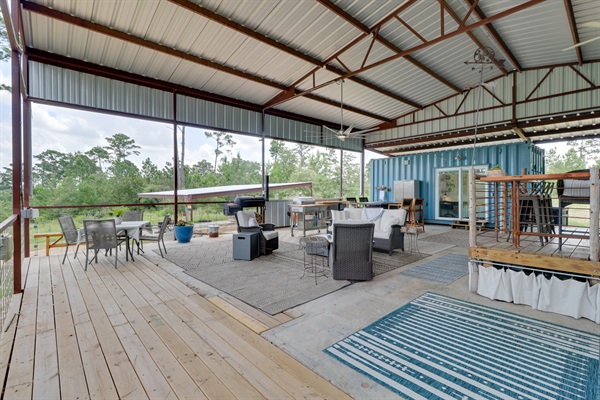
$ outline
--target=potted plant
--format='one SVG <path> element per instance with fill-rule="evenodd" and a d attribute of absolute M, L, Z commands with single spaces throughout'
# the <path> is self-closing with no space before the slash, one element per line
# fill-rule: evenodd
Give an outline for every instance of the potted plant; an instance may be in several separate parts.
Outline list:
<path fill-rule="evenodd" d="M 505 176 L 505 172 L 504 171 L 499 165 L 496 165 L 488 169 L 488 173 L 487 175 L 488 177 L 492 177 Z"/>
<path fill-rule="evenodd" d="M 174 230 L 176 239 L 180 243 L 185 243 L 190 242 L 193 234 L 193 224 L 184 220 L 179 219 L 174 225 Z"/>
<path fill-rule="evenodd" d="M 115 225 L 116 223 L 117 225 L 122 223 L 122 215 L 128 210 L 124 207 L 113 207 L 109 212 L 110 216 L 114 217 L 115 221 Z"/>

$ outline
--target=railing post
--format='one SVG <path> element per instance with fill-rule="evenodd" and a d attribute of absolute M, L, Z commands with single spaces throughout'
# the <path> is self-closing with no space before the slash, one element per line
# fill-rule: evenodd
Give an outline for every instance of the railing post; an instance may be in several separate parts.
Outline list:
<path fill-rule="evenodd" d="M 600 198 L 600 186 L 599 167 L 590 168 L 590 261 L 597 264 L 599 260 L 599 251 L 600 245 L 599 228 L 600 222 L 599 218 Z"/>
<path fill-rule="evenodd" d="M 476 177 L 474 166 L 469 171 L 469 247 L 476 247 L 477 243 L 476 242 L 476 217 L 477 219 L 476 210 L 476 192 L 475 175 Z"/>

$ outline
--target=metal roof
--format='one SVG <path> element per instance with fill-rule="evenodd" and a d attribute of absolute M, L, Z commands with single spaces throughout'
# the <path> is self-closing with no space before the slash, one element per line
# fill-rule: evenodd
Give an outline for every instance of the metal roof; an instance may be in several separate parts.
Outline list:
<path fill-rule="evenodd" d="M 514 75 L 525 76 L 529 89 L 538 86 L 563 106 L 560 111 L 543 99 L 532 103 L 530 98 L 508 99 L 516 110 L 518 103 L 529 104 L 522 113 L 513 113 L 508 132 L 535 117 L 600 110 L 600 41 L 592 40 L 600 35 L 600 6 L 597 0 L 442 0 L 190 0 L 20 0 L 24 50 L 29 60 L 151 87 L 159 83 L 179 94 L 184 88 L 189 96 L 225 103 L 294 120 L 339 128 L 342 120 L 339 79 L 344 79 L 343 126 L 354 125 L 355 129 L 373 129 L 365 141 L 365 147 L 380 152 L 380 140 L 400 139 L 396 152 L 405 151 L 400 141 L 403 137 L 472 128 L 468 123 L 457 123 L 449 109 L 434 117 L 450 99 L 458 106 L 480 78 L 467 63 L 480 51 L 490 66 L 481 71 L 482 81 L 512 80 Z M 585 88 L 563 85 L 559 79 L 548 79 L 555 84 L 546 90 L 545 74 L 560 69 L 574 69 L 589 83 Z M 399 129 L 409 116 L 417 125 L 420 114 L 439 119 L 425 131 L 415 125 L 409 129 Z M 504 114 L 490 112 L 481 123 L 486 124 L 504 120 Z M 597 129 L 584 129 L 581 135 L 600 135 Z M 44 97 L 39 99 L 65 104 L 61 99 Z M 489 104 L 498 103 L 494 89 Z M 145 117 L 164 118 L 169 112 L 159 114 Z M 58 84 L 61 82 L 41 82 L 37 86 Z M 223 122 L 218 128 L 236 124 Z M 579 96 L 586 97 L 582 108 Z M 278 137 L 290 137 L 285 133 L 277 133 Z M 196 125 L 211 126 L 198 120 Z"/>
<path fill-rule="evenodd" d="M 243 184 L 241 185 L 231 185 L 178 190 L 178 199 L 185 201 L 191 201 L 196 199 L 235 195 L 241 194 L 258 193 L 262 192 L 262 184 Z M 312 193 L 312 182 L 294 182 L 292 183 L 279 183 L 269 184 L 269 190 L 283 190 L 304 187 L 310 187 Z M 174 198 L 174 191 L 160 191 L 156 192 L 138 193 L 138 198 Z"/>

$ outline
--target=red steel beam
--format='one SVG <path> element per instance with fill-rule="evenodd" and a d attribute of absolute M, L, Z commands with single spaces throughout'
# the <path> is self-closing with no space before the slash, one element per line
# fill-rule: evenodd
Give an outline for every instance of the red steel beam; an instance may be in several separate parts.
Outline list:
<path fill-rule="evenodd" d="M 571 32 L 574 46 L 580 42 L 575 18 L 574 14 L 571 0 L 564 0 L 564 3 L 569 24 Z M 581 47 L 577 46 L 575 49 L 579 65 L 583 64 L 583 60 L 581 51 Z"/>

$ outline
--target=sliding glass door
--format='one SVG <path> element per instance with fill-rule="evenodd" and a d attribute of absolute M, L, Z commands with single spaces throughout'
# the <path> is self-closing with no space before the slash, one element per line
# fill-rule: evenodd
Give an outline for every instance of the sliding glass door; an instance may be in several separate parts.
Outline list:
<path fill-rule="evenodd" d="M 436 219 L 449 220 L 468 219 L 469 215 L 469 182 L 468 180 L 470 167 L 457 167 L 453 168 L 442 168 L 436 170 Z M 480 166 L 475 168 L 477 174 L 484 174 L 487 172 L 487 166 Z M 483 211 L 478 208 L 478 212 Z"/>

